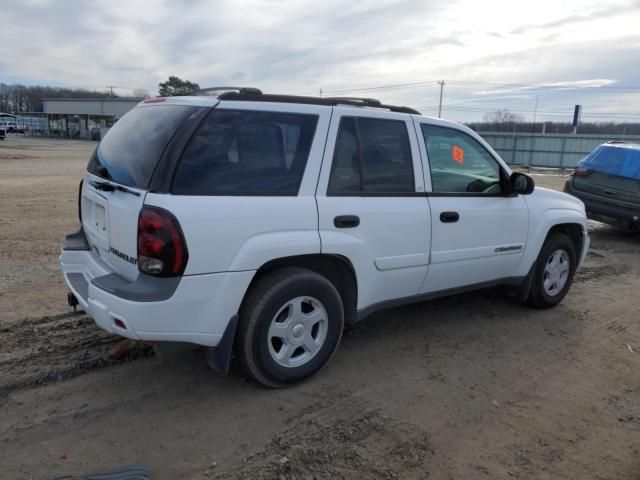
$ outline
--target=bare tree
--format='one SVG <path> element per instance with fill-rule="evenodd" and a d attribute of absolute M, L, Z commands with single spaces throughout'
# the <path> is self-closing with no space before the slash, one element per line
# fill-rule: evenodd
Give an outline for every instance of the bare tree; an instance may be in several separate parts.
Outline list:
<path fill-rule="evenodd" d="M 507 109 L 500 109 L 490 113 L 485 113 L 483 116 L 483 120 L 487 123 L 497 124 L 502 123 L 520 123 L 524 122 L 524 117 L 519 114 L 511 112 Z"/>
<path fill-rule="evenodd" d="M 151 96 L 148 90 L 147 90 L 143 88 L 137 88 L 132 91 L 132 97 L 137 98 L 148 98 Z"/>

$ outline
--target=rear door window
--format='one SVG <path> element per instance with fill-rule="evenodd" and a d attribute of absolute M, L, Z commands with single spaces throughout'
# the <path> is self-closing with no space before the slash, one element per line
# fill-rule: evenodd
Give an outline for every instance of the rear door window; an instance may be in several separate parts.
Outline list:
<path fill-rule="evenodd" d="M 415 185 L 411 149 L 406 125 L 403 121 L 356 117 L 342 117 L 338 132 L 327 193 L 331 195 L 358 195 L 363 194 L 390 195 L 415 192 Z"/>
<path fill-rule="evenodd" d="M 91 173 L 120 184 L 143 189 L 147 188 L 159 159 L 175 132 L 193 109 L 192 107 L 177 105 L 154 105 L 134 108 L 117 121 L 109 131 L 99 145 L 90 161 L 87 169 Z"/>
<path fill-rule="evenodd" d="M 297 195 L 308 158 L 318 119 L 317 115 L 255 111 L 214 109 L 206 118 L 184 151 L 173 181 L 173 192 L 179 194 L 225 195 Z"/>

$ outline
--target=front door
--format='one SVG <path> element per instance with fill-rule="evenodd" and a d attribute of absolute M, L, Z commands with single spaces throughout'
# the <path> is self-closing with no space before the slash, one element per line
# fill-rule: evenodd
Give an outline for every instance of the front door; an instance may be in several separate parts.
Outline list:
<path fill-rule="evenodd" d="M 522 259 L 528 232 L 528 211 L 526 202 L 522 195 L 506 195 L 506 184 L 509 174 L 506 168 L 471 134 L 448 126 L 417 122 L 418 131 L 423 141 L 421 148 L 428 159 L 427 171 L 432 186 L 427 194 L 431 209 L 432 240 L 429 273 L 420 293 L 427 293 L 487 282 L 510 277 Z"/>
<path fill-rule="evenodd" d="M 417 141 L 411 119 L 408 115 L 371 111 L 346 107 L 334 107 L 317 193 L 321 247 L 323 253 L 342 255 L 351 261 L 358 277 L 358 310 L 386 300 L 416 295 L 424 280 L 427 269 L 431 228 L 428 202 L 424 193 L 424 182 Z"/>

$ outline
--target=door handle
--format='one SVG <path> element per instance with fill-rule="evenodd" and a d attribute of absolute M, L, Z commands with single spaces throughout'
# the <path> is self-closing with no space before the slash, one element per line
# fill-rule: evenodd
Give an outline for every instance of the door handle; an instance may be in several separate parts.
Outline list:
<path fill-rule="evenodd" d="M 453 223 L 458 221 L 459 219 L 459 213 L 457 212 L 443 212 L 440 214 L 440 218 L 441 222 L 446 223 Z"/>
<path fill-rule="evenodd" d="M 359 226 L 360 222 L 360 218 L 355 215 L 343 215 L 334 217 L 334 226 L 337 228 L 353 228 Z"/>

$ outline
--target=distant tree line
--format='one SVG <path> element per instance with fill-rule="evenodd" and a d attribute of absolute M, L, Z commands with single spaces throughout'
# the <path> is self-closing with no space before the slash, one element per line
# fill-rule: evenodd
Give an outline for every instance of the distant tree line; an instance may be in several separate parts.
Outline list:
<path fill-rule="evenodd" d="M 481 132 L 536 133 L 539 134 L 543 132 L 543 128 L 546 134 L 564 134 L 573 132 L 573 125 L 569 122 L 544 122 L 540 121 L 535 123 L 531 122 L 506 122 L 502 123 L 490 122 L 474 122 L 466 123 L 466 125 L 476 131 Z M 640 135 L 640 123 L 595 122 L 582 122 L 578 125 L 577 134 L 626 135 Z"/>
<path fill-rule="evenodd" d="M 505 109 L 484 114 L 482 122 L 471 122 L 466 125 L 476 131 L 488 132 L 531 133 L 565 134 L 573 132 L 573 125 L 569 122 L 551 122 L 547 121 L 531 122 L 526 122 L 523 116 Z M 578 126 L 577 134 L 628 135 L 640 135 L 640 123 L 596 122 L 581 122 Z"/>
<path fill-rule="evenodd" d="M 43 98 L 58 98 L 97 99 L 118 98 L 122 99 L 131 98 L 139 99 L 150 97 L 149 91 L 142 89 L 133 90 L 131 97 L 120 96 L 109 92 L 76 88 L 56 87 L 37 85 L 29 85 L 0 83 L 0 112 L 10 113 L 35 112 L 43 112 Z M 159 84 L 159 95 L 164 96 L 186 95 L 200 89 L 199 84 L 171 75 L 168 80 Z"/>
<path fill-rule="evenodd" d="M 0 83 L 0 112 L 12 113 L 16 114 L 20 112 L 39 112 L 43 111 L 43 98 L 84 98 L 101 99 L 117 97 L 118 98 L 128 98 L 116 95 L 112 95 L 108 92 L 92 91 L 84 89 L 57 87 L 34 85 L 36 86 L 27 86 L 20 84 L 10 84 Z M 134 94 L 140 94 L 145 91 L 134 92 Z"/>

